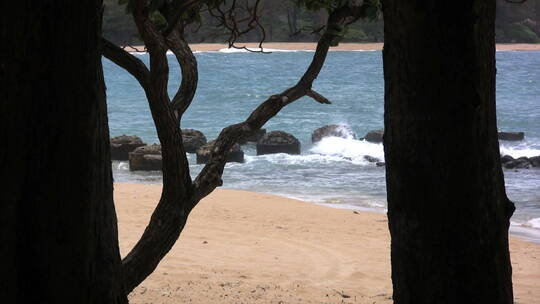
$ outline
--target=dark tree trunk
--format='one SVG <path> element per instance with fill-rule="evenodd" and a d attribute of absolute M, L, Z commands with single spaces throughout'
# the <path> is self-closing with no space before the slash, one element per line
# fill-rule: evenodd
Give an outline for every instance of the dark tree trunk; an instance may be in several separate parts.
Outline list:
<path fill-rule="evenodd" d="M 1 80 L 4 85 L 0 102 L 0 137 L 2 141 L 0 152 L 0 179 L 2 183 L 0 194 L 0 257 L 2 261 L 0 283 L 1 303 L 127 303 L 121 280 L 116 220 L 113 202 L 108 128 L 101 61 L 99 48 L 101 15 L 101 1 L 9 1 L 2 4 L 3 11 L 10 12 L 2 17 L 2 49 Z"/>
<path fill-rule="evenodd" d="M 385 85 L 385 130 L 384 141 L 387 173 L 388 214 L 391 237 L 392 276 L 394 291 L 394 303 L 492 303 L 513 303 L 508 237 L 509 220 L 514 208 L 505 193 L 503 174 L 501 170 L 497 135 L 495 101 L 495 51 L 494 36 L 495 0 L 451 1 L 388 0 L 384 2 L 385 44 L 383 53 Z"/>

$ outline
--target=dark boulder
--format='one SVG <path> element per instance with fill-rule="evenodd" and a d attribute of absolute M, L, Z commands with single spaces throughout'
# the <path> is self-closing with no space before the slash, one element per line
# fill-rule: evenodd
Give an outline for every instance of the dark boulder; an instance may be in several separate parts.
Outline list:
<path fill-rule="evenodd" d="M 215 141 L 212 141 L 198 149 L 196 153 L 196 160 L 197 164 L 204 164 L 208 163 L 213 146 Z M 241 149 L 240 144 L 235 144 L 229 151 L 227 158 L 227 162 L 233 162 L 244 163 L 244 153 Z"/>
<path fill-rule="evenodd" d="M 111 157 L 112 160 L 129 160 L 129 152 L 133 151 L 137 148 L 146 145 L 140 138 L 136 136 L 131 136 L 124 135 L 120 136 L 117 136 L 110 139 Z"/>
<path fill-rule="evenodd" d="M 246 137 L 239 140 L 238 143 L 240 144 L 244 144 L 248 142 L 257 143 L 266 133 L 266 129 L 258 129 L 254 131 L 251 134 Z"/>
<path fill-rule="evenodd" d="M 524 139 L 524 132 L 509 132 L 499 131 L 498 134 L 498 139 L 500 140 L 515 141 L 519 141 Z"/>
<path fill-rule="evenodd" d="M 327 125 L 317 129 L 313 132 L 311 138 L 313 142 L 317 142 L 321 140 L 325 137 L 335 137 L 348 138 L 352 137 L 352 138 L 356 139 L 356 135 L 352 129 L 347 125 L 337 125 Z"/>
<path fill-rule="evenodd" d="M 161 146 L 154 144 L 155 145 L 142 146 L 129 153 L 129 165 L 130 171 L 149 171 L 160 170 L 162 169 L 162 165 Z"/>
<path fill-rule="evenodd" d="M 301 147 L 300 143 L 298 139 L 292 135 L 283 131 L 272 131 L 265 134 L 258 142 L 256 147 L 257 155 L 272 154 L 276 153 L 299 154 L 301 153 Z"/>
<path fill-rule="evenodd" d="M 530 157 L 529 160 L 532 166 L 535 167 L 540 167 L 540 155 L 538 156 Z"/>
<path fill-rule="evenodd" d="M 521 157 L 514 160 L 508 162 L 504 164 L 504 167 L 508 169 L 527 169 L 533 166 L 527 157 Z"/>
<path fill-rule="evenodd" d="M 381 161 L 378 158 L 367 155 L 363 155 L 365 156 L 363 158 L 369 162 L 376 163 Z"/>
<path fill-rule="evenodd" d="M 505 155 L 500 158 L 501 160 L 501 164 L 504 164 L 514 160 L 515 159 L 511 156 L 509 155 Z"/>
<path fill-rule="evenodd" d="M 373 131 L 369 131 L 363 138 L 365 140 L 372 143 L 381 143 L 383 142 L 383 138 L 384 130 L 371 130 Z"/>
<path fill-rule="evenodd" d="M 207 140 L 204 134 L 200 131 L 193 129 L 182 129 L 182 133 L 183 143 L 185 150 L 188 153 L 196 153 L 197 150 L 206 144 L 207 144 Z"/>

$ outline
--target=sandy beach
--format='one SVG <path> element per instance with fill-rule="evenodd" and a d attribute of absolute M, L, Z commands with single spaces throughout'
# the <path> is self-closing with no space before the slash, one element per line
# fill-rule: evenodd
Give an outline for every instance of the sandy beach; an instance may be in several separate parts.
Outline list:
<path fill-rule="evenodd" d="M 219 189 L 198 204 L 190 216 L 188 223 L 179 240 L 152 275 L 130 294 L 130 303 L 367 303 L 391 303 L 391 289 L 389 249 L 390 241 L 386 216 L 382 214 L 336 209 L 271 195 L 240 191 Z M 119 224 L 120 249 L 123 255 L 131 248 L 144 229 L 160 194 L 161 185 L 127 184 L 115 184 L 115 199 Z M 540 298 L 540 245 L 511 238 L 511 249 L 514 275 L 513 281 L 516 304 L 535 304 Z"/>
<path fill-rule="evenodd" d="M 330 48 L 331 51 L 356 51 L 382 50 L 383 46 L 383 43 L 340 43 L 339 46 Z M 301 43 L 279 42 L 269 42 L 263 44 L 263 48 L 271 49 L 292 50 L 314 50 L 316 47 L 316 43 Z M 496 46 L 497 50 L 506 51 L 540 51 L 540 44 L 497 44 Z M 228 44 L 208 43 L 203 43 L 201 44 L 190 44 L 192 51 L 218 51 L 228 47 Z M 239 43 L 238 46 L 245 46 L 249 48 L 259 48 L 259 43 Z M 144 50 L 144 46 L 139 46 L 131 47 L 127 46 L 126 50 L 131 51 Z"/>

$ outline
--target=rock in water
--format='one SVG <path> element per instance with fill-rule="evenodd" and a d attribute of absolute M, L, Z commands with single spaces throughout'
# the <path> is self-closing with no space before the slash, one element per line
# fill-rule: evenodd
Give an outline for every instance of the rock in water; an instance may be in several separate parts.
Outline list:
<path fill-rule="evenodd" d="M 258 142 L 256 147 L 257 151 L 257 155 L 272 154 L 278 153 L 297 154 L 301 154 L 301 148 L 300 143 L 298 139 L 292 135 L 283 131 L 272 131 L 265 134 Z"/>
<path fill-rule="evenodd" d="M 509 155 L 505 155 L 501 157 L 501 164 L 504 164 L 514 160 L 515 159 L 511 156 Z"/>
<path fill-rule="evenodd" d="M 369 162 L 376 163 L 380 162 L 381 161 L 377 158 L 372 156 L 366 155 L 365 154 L 363 158 Z"/>
<path fill-rule="evenodd" d="M 372 143 L 381 143 L 383 142 L 383 138 L 384 130 L 371 130 L 373 131 L 369 131 L 363 138 L 365 140 Z"/>
<path fill-rule="evenodd" d="M 124 135 L 120 136 L 114 137 L 110 139 L 111 157 L 112 160 L 129 160 L 129 153 L 133 151 L 137 148 L 146 145 L 142 140 L 142 139 L 136 136 L 131 136 Z"/>
<path fill-rule="evenodd" d="M 516 159 L 505 163 L 504 166 L 505 168 L 510 169 L 527 169 L 533 166 L 527 157 L 521 157 Z"/>
<path fill-rule="evenodd" d="M 214 146 L 215 141 L 212 141 L 198 149 L 196 153 L 196 158 L 197 164 L 205 164 L 209 162 L 211 152 Z M 241 149 L 240 144 L 235 144 L 229 151 L 227 158 L 227 162 L 233 162 L 244 163 L 244 153 Z"/>
<path fill-rule="evenodd" d="M 238 143 L 242 145 L 247 143 L 248 142 L 256 143 L 257 142 L 266 134 L 266 129 L 258 129 L 254 131 L 248 136 L 239 140 Z"/>
<path fill-rule="evenodd" d="M 129 153 L 129 165 L 130 171 L 147 171 L 162 170 L 162 165 L 161 146 L 155 144 L 153 145 L 143 146 L 136 149 L 133 152 Z"/>
<path fill-rule="evenodd" d="M 337 125 L 327 125 L 317 129 L 313 132 L 311 138 L 313 142 L 317 142 L 321 140 L 325 137 L 332 137 L 351 138 L 356 139 L 356 135 L 352 129 L 347 125 Z"/>
<path fill-rule="evenodd" d="M 185 150 L 188 153 L 196 153 L 197 150 L 206 144 L 207 144 L 207 140 L 205 136 L 201 131 L 193 129 L 182 129 L 182 133 L 183 143 Z"/>
<path fill-rule="evenodd" d="M 540 155 L 538 156 L 530 157 L 529 160 L 533 167 L 540 167 Z"/>
<path fill-rule="evenodd" d="M 500 140 L 515 141 L 519 141 L 524 139 L 524 132 L 511 132 L 499 131 L 498 134 L 498 139 Z"/>

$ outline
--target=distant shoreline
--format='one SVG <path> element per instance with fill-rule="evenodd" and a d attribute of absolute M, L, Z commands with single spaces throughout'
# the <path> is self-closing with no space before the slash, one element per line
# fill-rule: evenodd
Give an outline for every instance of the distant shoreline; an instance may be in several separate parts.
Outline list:
<path fill-rule="evenodd" d="M 262 45 L 264 49 L 295 50 L 315 50 L 316 46 L 316 43 L 303 42 L 299 43 L 294 42 L 269 42 Z M 330 48 L 331 51 L 361 51 L 382 50 L 383 46 L 383 43 L 340 43 L 339 46 Z M 499 51 L 540 51 L 540 44 L 522 44 L 497 44 L 495 48 Z M 218 51 L 227 48 L 228 44 L 210 43 L 202 43 L 200 44 L 190 44 L 192 51 Z M 129 51 L 144 51 L 144 46 L 126 46 L 125 49 Z M 238 44 L 238 46 L 245 46 L 249 48 L 258 48 L 259 44 L 257 43 L 247 43 L 243 44 Z"/>

